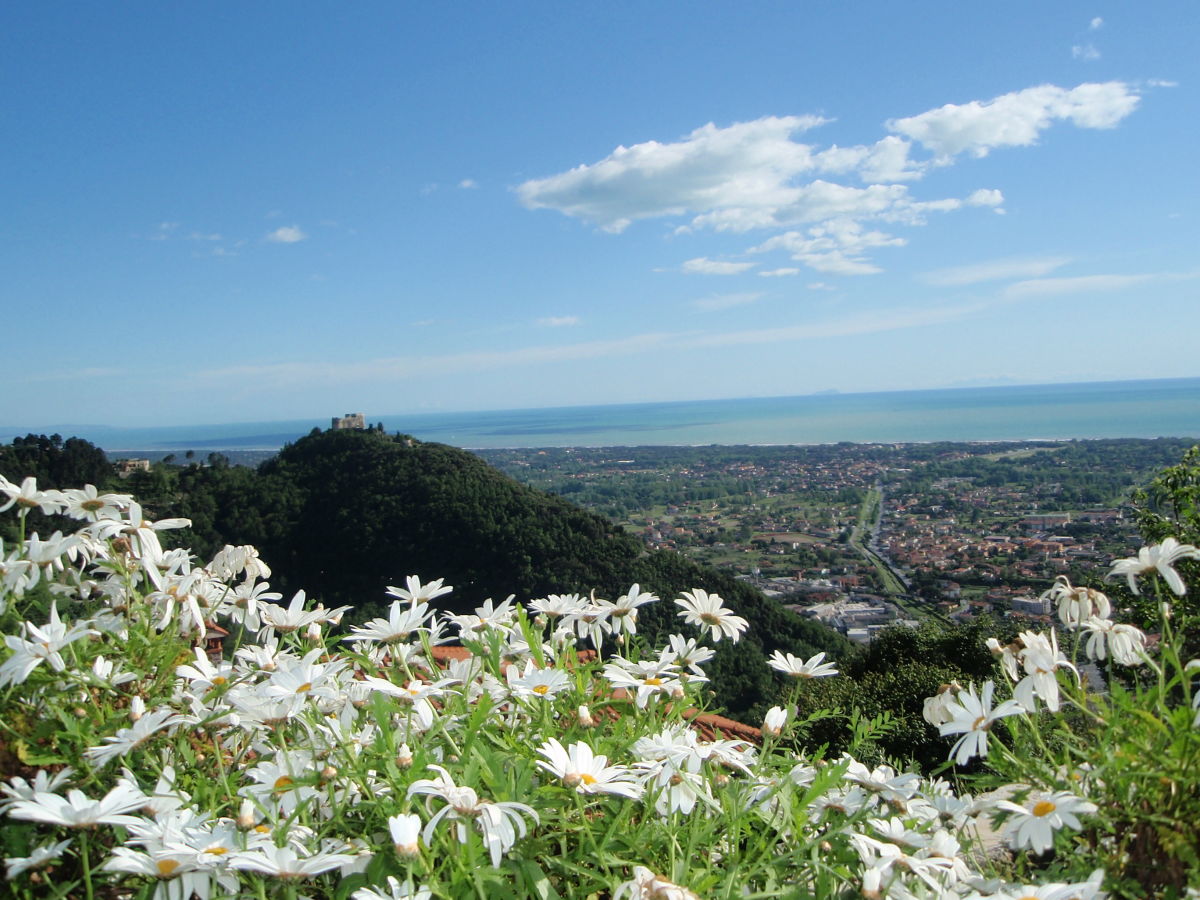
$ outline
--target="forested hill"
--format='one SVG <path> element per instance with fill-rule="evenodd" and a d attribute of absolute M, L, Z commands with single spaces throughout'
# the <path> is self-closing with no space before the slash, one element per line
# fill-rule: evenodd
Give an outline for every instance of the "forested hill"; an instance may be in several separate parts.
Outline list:
<path fill-rule="evenodd" d="M 672 599 L 685 589 L 702 588 L 719 594 L 751 624 L 748 635 L 736 646 L 724 644 L 710 668 L 719 705 L 741 714 L 770 701 L 776 688 L 764 658 L 776 649 L 807 656 L 823 649 L 839 655 L 848 645 L 836 632 L 790 613 L 748 585 L 668 551 L 647 552 L 633 535 L 555 495 L 522 485 L 467 451 L 379 431 L 313 431 L 255 470 L 225 465 L 156 466 L 148 473 L 137 473 L 119 486 L 138 497 L 155 517 L 190 517 L 194 527 L 177 539 L 204 560 L 226 543 L 255 545 L 273 570 L 272 585 L 287 596 L 299 588 L 328 605 L 353 605 L 355 622 L 378 615 L 386 605 L 385 589 L 414 574 L 425 580 L 443 577 L 455 590 L 437 603 L 457 611 L 471 609 L 488 597 L 530 599 L 552 593 L 589 592 L 614 599 L 636 582 L 665 600 L 639 609 L 639 630 L 660 645 L 679 622 Z M 10 478 L 36 473 L 6 472 Z"/>

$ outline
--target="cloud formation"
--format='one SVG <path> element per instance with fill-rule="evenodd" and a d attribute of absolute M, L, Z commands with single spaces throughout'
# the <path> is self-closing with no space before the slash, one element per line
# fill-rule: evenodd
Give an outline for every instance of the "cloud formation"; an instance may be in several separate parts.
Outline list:
<path fill-rule="evenodd" d="M 298 225 L 292 225 L 290 226 L 283 226 L 267 234 L 265 239 L 270 242 L 287 244 L 301 242 L 309 237 L 301 229 Z"/>
<path fill-rule="evenodd" d="M 799 138 L 831 121 L 819 116 L 770 116 L 721 128 L 711 122 L 672 142 L 649 141 L 617 149 L 599 161 L 518 185 L 515 192 L 528 209 L 553 209 L 616 234 L 643 219 L 678 219 L 677 236 L 704 230 L 739 234 L 754 231 L 779 232 L 746 252 L 786 251 L 792 259 L 822 273 L 864 275 L 880 271 L 869 251 L 905 245 L 905 240 L 874 227 L 874 223 L 922 226 L 931 214 L 979 206 L 1003 213 L 1003 193 L 995 188 L 979 188 L 964 198 L 917 199 L 909 186 L 934 169 L 952 164 L 961 154 L 980 158 L 996 148 L 1029 146 L 1055 122 L 1069 122 L 1083 129 L 1113 128 L 1136 108 L 1140 96 L 1124 82 L 1086 83 L 1073 88 L 1043 85 L 985 100 L 944 106 L 885 123 L 888 134 L 872 144 L 822 147 Z M 684 263 L 684 273 L 738 274 L 754 264 L 699 258 Z M 914 147 L 932 154 L 923 160 L 913 156 Z"/>
<path fill-rule="evenodd" d="M 1087 276 L 1033 279 L 1021 281 L 1007 287 L 1002 296 L 1012 299 L 1058 296 L 1081 293 L 1092 293 L 1119 290 L 1152 280 L 1156 276 L 1145 274 L 1126 275 L 1103 274 Z"/>
<path fill-rule="evenodd" d="M 938 286 L 959 287 L 988 281 L 1035 278 L 1046 275 L 1058 268 L 1071 262 L 1069 257 L 1052 256 L 1033 258 L 1007 258 L 936 270 L 924 274 L 920 279 L 925 283 Z"/>
<path fill-rule="evenodd" d="M 569 316 L 556 316 L 539 318 L 536 324 L 546 327 L 566 327 L 578 325 L 580 321 L 578 316 L 571 315 Z"/>
<path fill-rule="evenodd" d="M 760 292 L 743 292 L 737 293 L 715 295 L 693 301 L 692 304 L 695 308 L 707 311 L 716 311 L 746 305 L 753 303 L 764 295 Z"/>
<path fill-rule="evenodd" d="M 1140 99 L 1130 86 L 1121 82 L 1082 84 L 1072 89 L 1043 85 L 1003 95 L 988 101 L 975 101 L 965 104 L 948 104 L 915 116 L 891 120 L 887 123 L 889 130 L 912 139 L 934 153 L 937 164 L 945 164 L 963 152 L 981 158 L 995 148 L 1033 145 L 1043 131 L 1058 121 L 1068 121 L 1080 128 L 1105 129 L 1114 127 L 1135 109 Z"/>
<path fill-rule="evenodd" d="M 729 275 L 738 274 L 758 264 L 753 262 L 737 262 L 712 260 L 704 257 L 690 259 L 682 264 L 681 271 L 688 274 Z"/>

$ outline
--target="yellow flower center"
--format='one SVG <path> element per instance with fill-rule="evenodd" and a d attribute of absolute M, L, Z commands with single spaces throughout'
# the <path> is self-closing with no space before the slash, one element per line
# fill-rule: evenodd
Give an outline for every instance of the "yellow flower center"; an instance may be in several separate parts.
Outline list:
<path fill-rule="evenodd" d="M 170 877 L 180 864 L 179 861 L 172 859 L 162 859 L 157 861 L 156 866 L 158 872 L 161 877 Z"/>
<path fill-rule="evenodd" d="M 223 676 L 217 676 L 212 679 L 212 684 L 214 687 L 223 685 L 227 683 L 227 679 Z"/>
<path fill-rule="evenodd" d="M 720 617 L 712 613 L 703 613 L 698 617 L 704 622 L 711 625 L 718 625 L 721 621 Z"/>
<path fill-rule="evenodd" d="M 295 691 L 296 694 L 306 693 L 312 689 L 312 682 L 305 682 L 298 687 Z"/>
<path fill-rule="evenodd" d="M 549 686 L 544 684 L 539 684 L 532 688 L 533 692 L 540 695 L 544 695 L 548 693 L 549 689 Z"/>
<path fill-rule="evenodd" d="M 294 783 L 294 779 L 285 775 L 279 777 L 274 784 L 274 790 L 277 792 L 281 792 L 290 788 Z"/>
<path fill-rule="evenodd" d="M 209 848 L 204 851 L 205 853 L 216 856 L 220 856 L 225 854 L 228 852 L 228 848 L 219 846 Z"/>
<path fill-rule="evenodd" d="M 655 677 L 647 677 L 644 681 L 645 684 L 651 686 L 659 686 L 663 684 L 662 679 Z"/>
<path fill-rule="evenodd" d="M 1040 817 L 1045 816 L 1055 811 L 1056 805 L 1052 802 L 1048 800 L 1044 800 L 1037 803 L 1033 808 L 1033 815 Z"/>
<path fill-rule="evenodd" d="M 589 773 L 581 773 L 580 778 L 583 784 L 587 785 L 591 785 L 597 783 L 597 779 Z"/>

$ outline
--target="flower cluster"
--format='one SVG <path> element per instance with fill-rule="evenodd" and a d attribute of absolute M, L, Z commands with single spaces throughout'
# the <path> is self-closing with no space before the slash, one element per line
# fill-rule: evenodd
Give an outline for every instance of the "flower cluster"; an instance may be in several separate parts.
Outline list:
<path fill-rule="evenodd" d="M 412 577 L 390 589 L 386 614 L 357 625 L 341 624 L 348 608 L 328 609 L 298 591 L 287 602 L 269 587 L 270 570 L 251 547 L 227 547 L 204 565 L 185 550 L 164 550 L 157 534 L 183 520 L 152 521 L 133 498 L 94 490 L 46 491 L 0 478 L 0 499 L 21 518 L 33 508 L 78 519 L 74 534 L 27 538 L 0 556 L 0 618 L 6 647 L 0 660 L 0 723 L 29 769 L 0 782 L 0 815 L 25 826 L 19 846 L 6 846 L 5 866 L 17 896 L 33 897 L 48 876 L 70 895 L 124 894 L 205 900 L 282 893 L 364 900 L 497 895 L 689 898 L 712 895 L 1000 898 L 1022 896 L 1102 898 L 1104 873 L 1071 879 L 1056 870 L 1037 888 L 990 867 L 977 827 L 996 817 L 1011 848 L 1033 854 L 1068 846 L 1098 812 L 1101 776 L 1062 764 L 989 800 L 955 792 L 945 781 L 846 756 L 830 760 L 795 750 L 791 707 L 769 711 L 760 743 L 754 729 L 700 733 L 690 722 L 704 706 L 712 641 L 738 641 L 749 626 L 717 596 L 697 588 L 676 599 L 683 625 L 696 630 L 651 648 L 637 630 L 638 610 L 659 599 L 635 585 L 616 600 L 573 594 L 485 603 L 470 613 L 449 615 L 437 608 L 452 587 Z M 927 704 L 927 716 L 945 735 L 960 735 L 950 754 L 960 763 L 988 756 L 992 727 L 1080 702 L 1081 678 L 1054 636 L 1024 632 L 1012 646 L 996 647 L 1013 696 L 996 703 L 996 683 L 949 689 Z M 1062 584 L 1064 620 L 1097 636 L 1093 657 L 1147 661 L 1143 641 L 1115 637 L 1107 601 Z M 768 661 L 780 682 L 837 676 L 833 663 L 778 652 Z M 217 624 L 231 635 L 224 648 L 210 644 Z M 1187 717 L 1200 721 L 1186 684 Z M 1178 559 L 1179 545 L 1153 558 Z"/>

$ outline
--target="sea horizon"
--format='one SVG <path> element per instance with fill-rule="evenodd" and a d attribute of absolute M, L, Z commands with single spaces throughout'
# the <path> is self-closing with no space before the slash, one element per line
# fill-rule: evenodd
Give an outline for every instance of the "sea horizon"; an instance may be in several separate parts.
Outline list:
<path fill-rule="evenodd" d="M 801 395 L 474 411 L 377 414 L 361 409 L 368 424 L 382 423 L 385 430 L 471 449 L 602 446 L 805 445 L 844 443 L 1004 442 L 1200 436 L 1200 379 L 1184 378 L 842 393 L 828 392 Z M 332 417 L 348 410 L 332 410 L 327 418 L 145 427 L 67 424 L 42 428 L 0 427 L 0 441 L 31 433 L 85 438 L 111 453 L 134 452 L 163 453 L 276 450 L 317 428 L 328 428 Z"/>

